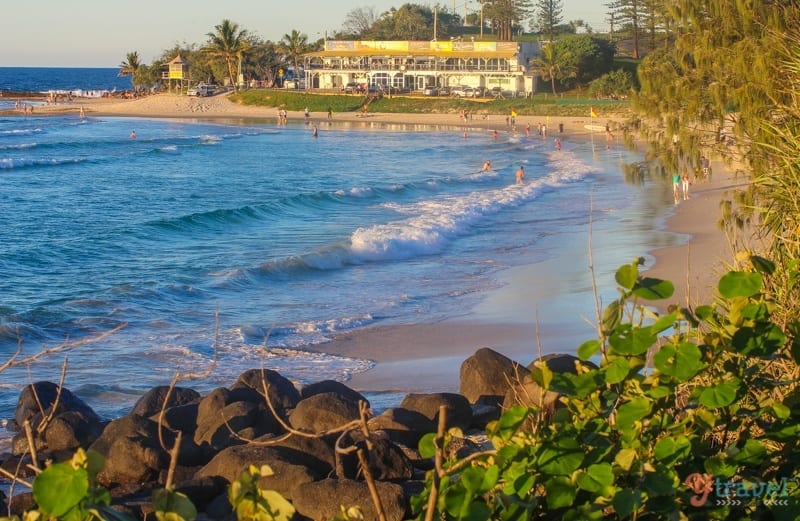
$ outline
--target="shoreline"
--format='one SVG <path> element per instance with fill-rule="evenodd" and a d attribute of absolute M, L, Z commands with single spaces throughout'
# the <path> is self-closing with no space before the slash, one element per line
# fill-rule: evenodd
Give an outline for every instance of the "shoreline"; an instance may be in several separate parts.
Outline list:
<path fill-rule="evenodd" d="M 481 347 L 489 347 L 523 364 L 529 363 L 546 344 L 546 354 L 556 350 L 571 355 L 583 341 L 596 337 L 593 326 L 574 319 L 542 327 L 538 325 L 538 313 L 526 322 L 509 320 L 478 310 L 470 315 L 434 323 L 376 327 L 340 335 L 330 342 L 307 347 L 311 350 L 374 361 L 374 366 L 365 372 L 352 375 L 347 385 L 362 392 L 458 392 L 460 363 Z M 664 231 L 687 236 L 681 245 L 641 252 L 655 259 L 652 265 L 643 268 L 647 276 L 672 280 L 677 293 L 670 299 L 653 306 L 663 313 L 668 304 L 710 303 L 722 263 L 731 261 L 726 236 L 717 228 L 718 204 L 726 192 L 745 183 L 719 162 L 714 160 L 712 180 L 691 185 L 689 200 L 681 201 L 662 222 Z M 180 119 L 277 121 L 276 108 L 239 106 L 223 95 L 201 98 L 170 94 L 159 94 L 135 100 L 101 99 L 76 100 L 67 104 L 36 106 L 35 116 L 78 114 L 82 106 L 87 116 L 109 116 Z M 331 125 L 356 125 L 378 128 L 400 126 L 405 130 L 451 129 L 455 132 L 510 131 L 502 114 L 471 120 L 465 125 L 458 114 L 403 114 L 369 113 L 365 116 L 355 112 L 333 114 Z M 528 295 L 516 294 L 515 287 L 530 287 L 532 281 L 546 280 L 562 267 L 541 263 L 513 268 L 504 276 L 505 286 L 491 292 L 490 298 L 501 302 L 499 309 L 507 309 Z M 584 127 L 592 124 L 622 121 L 614 118 L 566 117 L 547 117 L 550 137 L 558 137 L 558 124 L 564 124 L 564 138 L 605 141 L 604 133 Z M 523 132 L 526 122 L 534 125 L 545 117 L 525 116 L 517 118 L 517 132 Z M 328 123 L 325 113 L 313 113 L 310 121 L 316 124 Z M 294 111 L 287 115 L 292 120 L 305 121 L 304 113 Z"/>

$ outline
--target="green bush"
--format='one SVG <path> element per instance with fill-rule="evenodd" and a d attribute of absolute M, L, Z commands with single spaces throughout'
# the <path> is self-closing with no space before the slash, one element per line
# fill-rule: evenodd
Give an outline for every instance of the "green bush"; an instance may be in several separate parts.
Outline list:
<path fill-rule="evenodd" d="M 561 394 L 558 408 L 545 414 L 538 407 L 513 407 L 487 429 L 495 449 L 468 462 L 448 460 L 437 475 L 430 473 L 425 491 L 414 500 L 415 515 L 429 519 L 566 519 L 796 519 L 800 510 L 800 491 L 797 486 L 800 463 L 800 397 L 797 384 L 797 340 L 788 338 L 770 319 L 771 301 L 762 291 L 764 280 L 775 268 L 766 260 L 752 257 L 749 270 L 728 272 L 719 282 L 717 305 L 673 310 L 664 317 L 645 309 L 641 301 L 671 297 L 673 284 L 639 275 L 639 260 L 620 268 L 616 275 L 620 296 L 605 309 L 598 338 L 578 348 L 579 359 L 599 364 L 577 363 L 577 374 L 555 374 L 541 363 L 532 373 L 539 386 Z M 420 451 L 431 453 L 434 434 L 421 440 Z"/>

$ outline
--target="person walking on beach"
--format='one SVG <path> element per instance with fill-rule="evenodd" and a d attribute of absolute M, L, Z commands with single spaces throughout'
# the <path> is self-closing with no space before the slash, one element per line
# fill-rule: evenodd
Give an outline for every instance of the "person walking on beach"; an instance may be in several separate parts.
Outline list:
<path fill-rule="evenodd" d="M 688 200 L 689 196 L 688 198 L 690 180 L 688 172 L 684 169 L 681 176 L 681 185 L 683 197 L 683 200 Z"/>
<path fill-rule="evenodd" d="M 328 107 L 327 112 L 327 119 L 330 120 L 332 119 L 332 111 L 331 107 Z"/>
<path fill-rule="evenodd" d="M 520 166 L 516 173 L 515 178 L 516 176 L 516 184 L 523 184 L 524 178 L 524 167 Z"/>
<path fill-rule="evenodd" d="M 676 171 L 673 175 L 673 189 L 674 201 L 676 205 L 679 200 L 679 192 L 681 181 L 681 175 Z"/>
<path fill-rule="evenodd" d="M 309 124 L 310 113 L 308 107 L 305 107 L 304 112 L 305 118 L 306 120 L 306 124 Z"/>

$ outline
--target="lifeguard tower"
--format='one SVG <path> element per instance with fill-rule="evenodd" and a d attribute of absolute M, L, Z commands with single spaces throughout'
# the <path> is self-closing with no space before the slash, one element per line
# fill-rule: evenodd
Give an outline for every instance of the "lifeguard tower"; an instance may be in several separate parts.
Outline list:
<path fill-rule="evenodd" d="M 179 92 L 188 86 L 191 80 L 189 70 L 189 63 L 178 54 L 176 57 L 167 64 L 167 70 L 162 72 L 162 79 L 167 81 L 168 91 L 172 91 L 173 84 Z"/>

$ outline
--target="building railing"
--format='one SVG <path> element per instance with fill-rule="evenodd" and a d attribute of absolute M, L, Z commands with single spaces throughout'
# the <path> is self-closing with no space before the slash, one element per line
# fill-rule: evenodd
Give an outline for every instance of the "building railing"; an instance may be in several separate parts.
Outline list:
<path fill-rule="evenodd" d="M 521 71 L 518 65 L 506 64 L 439 63 L 425 62 L 427 63 L 396 64 L 376 62 L 367 64 L 361 63 L 338 64 L 330 63 L 309 63 L 305 65 L 306 70 L 334 70 L 344 72 L 384 71 L 403 72 L 452 72 L 459 71 L 476 73 L 489 72 L 511 73 Z"/>

